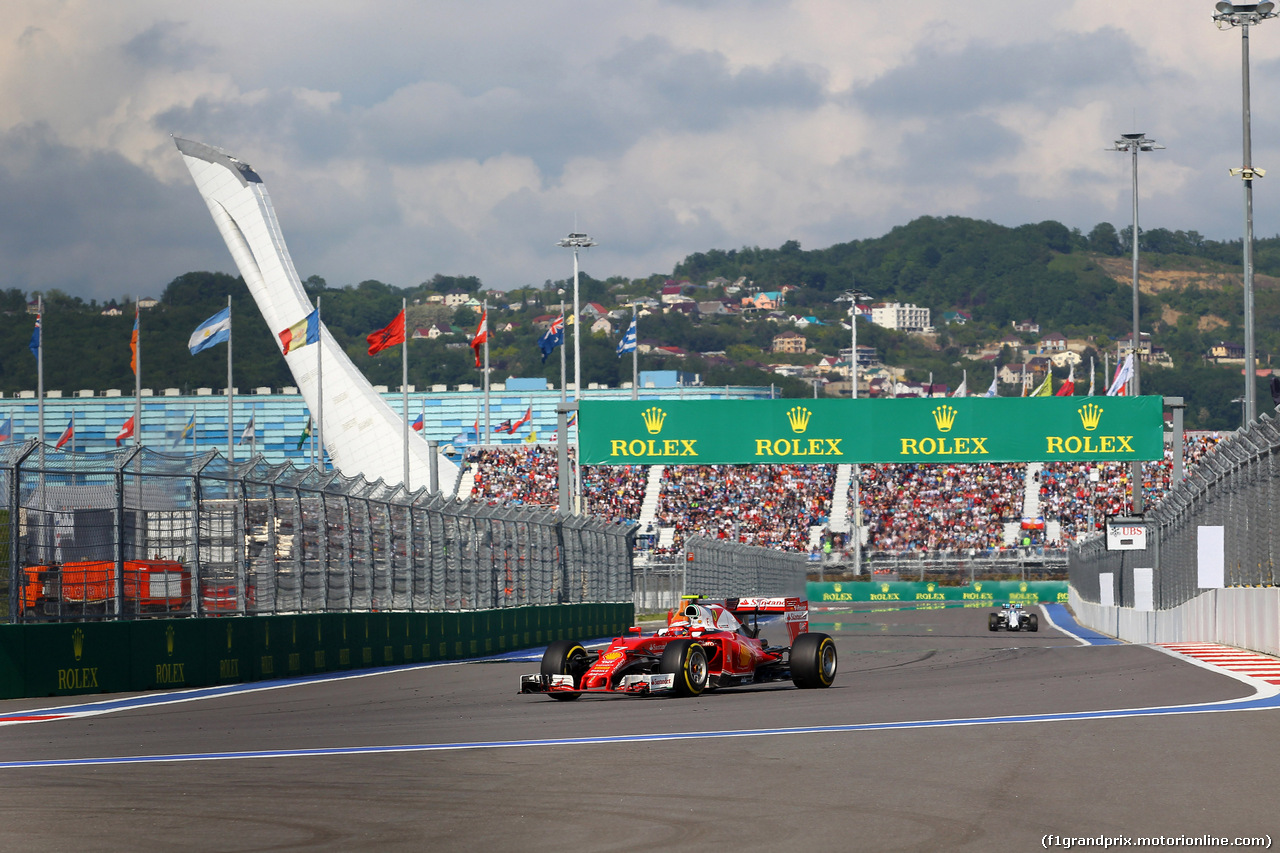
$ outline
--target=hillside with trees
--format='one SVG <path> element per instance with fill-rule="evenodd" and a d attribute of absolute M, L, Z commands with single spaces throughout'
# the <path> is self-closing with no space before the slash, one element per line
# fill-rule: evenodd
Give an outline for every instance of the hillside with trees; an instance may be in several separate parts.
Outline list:
<path fill-rule="evenodd" d="M 785 291 L 784 305 L 775 312 L 711 314 L 653 309 L 640 321 L 641 370 L 673 369 L 700 374 L 704 384 L 774 385 L 787 396 L 811 396 L 812 383 L 772 372 L 777 364 L 810 365 L 849 346 L 847 305 L 835 299 L 853 287 L 879 302 L 911 303 L 931 310 L 936 333 L 920 336 L 860 323 L 859 345 L 874 347 L 881 362 L 904 370 L 908 380 L 957 386 L 967 370 L 971 389 L 985 389 L 992 366 L 976 355 L 1025 320 L 1070 339 L 1089 341 L 1085 356 L 1094 359 L 1101 385 L 1104 352 L 1114 366 L 1115 342 L 1131 333 L 1130 231 L 1102 223 L 1086 234 L 1052 221 L 1012 228 L 960 217 L 923 217 L 878 237 L 808 251 L 792 240 L 777 248 L 712 249 L 685 257 L 671 272 L 641 279 L 580 277 L 582 300 L 616 311 L 608 331 L 583 337 L 583 380 L 615 386 L 631 379 L 630 359 L 618 359 L 614 349 L 635 298 L 659 298 L 664 284 L 677 283 L 687 301 L 739 303 L 749 293 Z M 549 281 L 503 293 L 489 292 L 476 277 L 438 275 L 411 288 L 373 281 L 334 287 L 315 275 L 303 283 L 312 299 L 323 297 L 323 321 L 371 382 L 395 387 L 401 380 L 398 348 L 371 358 L 365 352 L 365 335 L 386 325 L 409 300 L 409 329 L 437 326 L 441 337 L 410 341 L 410 382 L 420 387 L 481 382 L 467 343 L 480 317 L 473 308 L 441 304 L 442 293 L 489 300 L 493 379 L 535 375 L 559 382 L 559 356 L 542 361 L 536 318 L 558 313 L 561 298 L 571 298 L 572 281 Z M 1243 342 L 1241 243 L 1209 241 L 1195 233 L 1155 229 L 1141 234 L 1143 330 L 1169 355 L 1173 367 L 1143 366 L 1143 392 L 1186 397 L 1189 428 L 1228 429 L 1239 424 L 1240 364 L 1212 364 L 1204 355 L 1218 341 Z M 187 340 L 197 325 L 233 299 L 235 384 L 242 389 L 294 384 L 275 340 L 239 278 L 192 271 L 163 286 L 157 305 L 142 312 L 143 385 L 150 388 L 224 387 L 226 362 L 213 351 L 191 357 Z M 105 316 L 102 306 L 54 290 L 44 294 L 45 387 L 65 392 L 132 388 L 128 344 L 134 311 L 132 301 L 120 302 L 120 316 Z M 27 306 L 33 295 L 10 289 L 0 294 L 0 392 L 35 389 L 37 368 L 28 347 L 33 320 Z M 1258 240 L 1255 252 L 1255 317 L 1259 368 L 1268 367 L 1280 346 L 1280 237 Z M 810 353 L 783 355 L 769 351 L 776 334 L 800 328 Z M 1000 352 L 999 362 L 1019 361 L 1036 348 L 1037 335 L 1025 334 Z M 970 322 L 944 326 L 941 316 L 948 311 L 965 312 Z M 1258 380 L 1258 399 L 1263 413 L 1272 409 L 1265 380 Z M 1078 394 L 1088 385 L 1077 373 Z"/>

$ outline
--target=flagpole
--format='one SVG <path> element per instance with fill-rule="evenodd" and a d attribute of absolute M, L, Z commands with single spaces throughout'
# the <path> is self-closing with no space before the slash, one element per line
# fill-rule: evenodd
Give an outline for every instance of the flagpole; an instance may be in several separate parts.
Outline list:
<path fill-rule="evenodd" d="M 232 304 L 231 294 L 227 295 L 228 320 L 227 359 L 227 402 L 228 424 L 228 462 L 235 462 L 234 439 L 234 411 L 232 373 L 232 324 L 230 320 L 230 312 Z"/>
<path fill-rule="evenodd" d="M 490 371 L 489 334 L 487 326 L 487 299 L 483 302 L 482 315 L 482 322 L 484 326 L 484 353 L 483 382 L 485 443 L 489 442 L 490 434 Z"/>
<path fill-rule="evenodd" d="M 568 451 L 568 440 L 566 384 L 566 350 L 567 320 L 565 316 L 564 291 L 560 289 L 561 342 L 559 347 L 560 351 L 560 402 L 557 412 L 557 505 L 560 512 L 567 514 L 570 510 L 569 494 L 571 490 L 569 476 Z"/>
<path fill-rule="evenodd" d="M 562 322 L 560 352 L 560 372 L 561 376 L 560 387 L 560 402 L 561 408 L 564 408 L 566 403 L 566 354 L 564 342 L 564 335 L 567 334 L 565 315 L 565 308 L 563 296 L 563 291 L 561 291 L 560 310 L 560 315 Z"/>
<path fill-rule="evenodd" d="M 142 362 L 142 349 L 141 345 L 139 296 L 135 295 L 135 326 L 137 330 L 137 341 L 135 345 L 135 395 L 134 418 L 134 446 L 141 446 L 141 382 L 140 377 Z"/>
<path fill-rule="evenodd" d="M 44 453 L 44 443 L 45 439 L 43 369 L 43 325 L 42 321 L 43 307 L 43 295 L 37 295 L 37 325 L 39 329 L 39 334 L 37 338 L 37 351 L 38 387 L 37 391 L 38 401 L 38 437 L 40 444 L 40 453 L 42 493 L 41 498 L 43 505 L 43 475 L 45 458 Z M 10 440 L 12 440 L 12 421 L 10 427 Z"/>
<path fill-rule="evenodd" d="M 323 393 L 323 328 L 321 310 L 321 297 L 317 296 L 316 306 L 318 339 L 317 344 L 317 428 L 318 438 L 317 465 L 322 472 L 324 468 L 323 415 L 323 404 L 324 400 Z"/>
<path fill-rule="evenodd" d="M 632 351 L 633 365 L 632 400 L 638 400 L 638 340 L 637 311 L 635 303 L 633 301 L 633 314 L 632 325 L 636 330 L 636 337 L 635 346 Z"/>
<path fill-rule="evenodd" d="M 402 393 L 403 415 L 403 479 L 406 492 L 410 491 L 409 428 L 408 414 L 409 410 L 409 396 L 407 384 L 408 372 L 407 347 L 408 336 L 407 325 L 407 298 L 402 297 Z"/>

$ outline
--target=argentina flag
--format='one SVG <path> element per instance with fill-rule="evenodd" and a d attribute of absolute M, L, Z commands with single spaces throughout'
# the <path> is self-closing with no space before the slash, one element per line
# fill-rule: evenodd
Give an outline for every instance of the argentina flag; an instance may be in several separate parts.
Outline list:
<path fill-rule="evenodd" d="M 192 355 L 196 354 L 215 345 L 229 340 L 231 328 L 230 308 L 224 308 L 198 326 L 189 339 L 189 348 Z"/>

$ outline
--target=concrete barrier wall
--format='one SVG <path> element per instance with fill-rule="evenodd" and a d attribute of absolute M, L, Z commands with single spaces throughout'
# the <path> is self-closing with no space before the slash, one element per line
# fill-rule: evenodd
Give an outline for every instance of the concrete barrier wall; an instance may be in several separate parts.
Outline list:
<path fill-rule="evenodd" d="M 1069 590 L 1069 603 L 1078 621 L 1091 629 L 1134 643 L 1213 642 L 1280 656 L 1280 588 L 1232 588 L 1209 590 L 1177 607 L 1168 610 L 1144 612 L 1117 606 L 1108 607 L 1084 601 L 1073 585 Z"/>
<path fill-rule="evenodd" d="M 634 621 L 634 605 L 629 602 L 423 613 L 396 612 L 299 614 L 295 615 L 13 625 L 0 625 L 0 699 L 197 687 L 482 656 L 544 645 L 556 639 L 591 639 L 622 634 Z"/>

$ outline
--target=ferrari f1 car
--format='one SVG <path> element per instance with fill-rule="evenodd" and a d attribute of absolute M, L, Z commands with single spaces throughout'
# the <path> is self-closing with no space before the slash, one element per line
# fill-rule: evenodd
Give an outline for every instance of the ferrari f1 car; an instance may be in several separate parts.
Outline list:
<path fill-rule="evenodd" d="M 714 602 L 688 597 L 679 611 L 669 614 L 666 626 L 647 636 L 638 626 L 630 629 L 629 635 L 614 639 L 606 649 L 592 652 L 576 641 L 556 641 L 546 648 L 539 673 L 521 676 L 520 693 L 541 693 L 559 700 L 574 700 L 586 694 L 697 696 L 708 690 L 766 682 L 790 680 L 799 688 L 829 688 L 837 672 L 837 652 L 829 635 L 808 631 L 808 603 L 798 598 L 740 598 Z M 760 635 L 760 616 L 782 615 L 790 645 L 773 645 Z"/>
<path fill-rule="evenodd" d="M 1010 631 L 1020 631 L 1024 630 L 1034 632 L 1038 631 L 1038 614 L 1025 612 L 1022 604 L 1012 603 L 1007 603 L 1002 605 L 1000 610 L 989 614 L 989 631 L 997 631 L 1004 629 Z"/>

